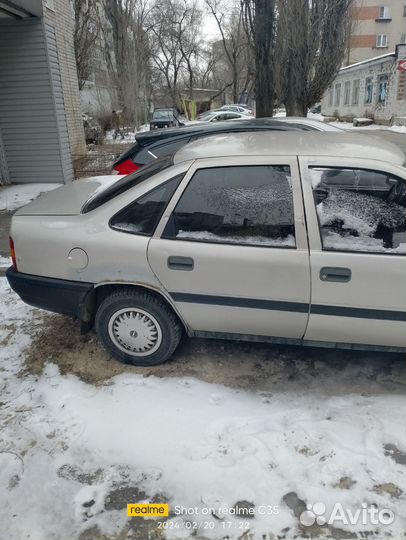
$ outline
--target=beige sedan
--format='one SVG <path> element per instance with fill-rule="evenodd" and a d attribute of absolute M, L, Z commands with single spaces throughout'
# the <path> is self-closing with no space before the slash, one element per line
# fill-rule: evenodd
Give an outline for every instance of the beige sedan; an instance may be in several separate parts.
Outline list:
<path fill-rule="evenodd" d="M 16 213 L 11 227 L 13 266 L 6 272 L 11 285 L 26 303 L 79 318 L 83 329 L 95 327 L 102 345 L 118 359 L 138 365 L 154 365 L 170 358 L 182 335 L 320 346 L 401 351 L 406 350 L 406 174 L 404 154 L 394 146 L 375 138 L 346 133 L 268 133 L 220 134 L 185 146 L 172 156 L 159 160 L 130 176 L 85 179 L 46 194 Z"/>

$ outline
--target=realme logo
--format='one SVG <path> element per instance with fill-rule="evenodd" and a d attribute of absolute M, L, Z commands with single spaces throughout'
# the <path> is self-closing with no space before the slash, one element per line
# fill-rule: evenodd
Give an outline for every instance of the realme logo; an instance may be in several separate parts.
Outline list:
<path fill-rule="evenodd" d="M 130 517 L 169 517 L 169 504 L 127 504 L 127 515 Z"/>

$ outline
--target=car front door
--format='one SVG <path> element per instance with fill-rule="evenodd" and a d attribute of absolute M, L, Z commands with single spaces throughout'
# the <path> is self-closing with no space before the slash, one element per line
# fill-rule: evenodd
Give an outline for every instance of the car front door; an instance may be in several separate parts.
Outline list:
<path fill-rule="evenodd" d="M 199 160 L 192 165 L 164 214 L 148 246 L 148 260 L 153 271 L 176 304 L 179 311 L 191 330 L 200 335 L 217 334 L 233 334 L 301 339 L 307 326 L 310 295 L 310 272 L 307 239 L 297 160 L 286 156 L 275 159 L 223 158 L 212 160 Z"/>
<path fill-rule="evenodd" d="M 311 311 L 305 339 L 309 340 L 380 346 L 406 347 L 406 192 L 405 173 L 403 168 L 382 164 L 378 167 L 376 161 L 334 159 L 330 158 L 316 159 L 301 158 L 300 163 L 310 245 L 311 277 L 312 284 Z"/>

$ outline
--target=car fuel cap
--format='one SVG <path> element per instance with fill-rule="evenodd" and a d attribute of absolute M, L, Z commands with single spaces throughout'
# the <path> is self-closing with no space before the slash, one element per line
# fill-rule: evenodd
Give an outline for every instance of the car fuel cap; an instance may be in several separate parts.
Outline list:
<path fill-rule="evenodd" d="M 71 268 L 77 270 L 81 270 L 85 269 L 88 265 L 89 259 L 87 253 L 83 249 L 79 248 L 74 248 L 68 253 L 68 258 L 69 264 Z"/>

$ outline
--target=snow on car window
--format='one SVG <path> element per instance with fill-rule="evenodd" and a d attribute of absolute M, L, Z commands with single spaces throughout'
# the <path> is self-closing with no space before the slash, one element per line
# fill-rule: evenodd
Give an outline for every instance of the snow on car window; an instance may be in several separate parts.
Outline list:
<path fill-rule="evenodd" d="M 187 239 L 191 240 L 233 243 L 244 244 L 257 244 L 262 246 L 283 247 L 295 247 L 295 239 L 293 235 L 290 235 L 285 238 L 278 238 L 274 239 L 260 236 L 249 236 L 245 237 L 237 236 L 220 236 L 207 231 L 200 231 L 196 232 L 190 231 L 179 231 L 176 237 L 180 239 Z"/>
<path fill-rule="evenodd" d="M 356 171 L 337 171 L 336 175 L 330 173 L 327 177 L 323 171 L 314 171 L 320 179 L 319 183 L 314 182 L 313 187 L 322 238 L 323 248 L 336 250 L 402 254 L 406 253 L 406 237 L 405 184 L 403 180 L 388 178 L 387 174 L 373 173 L 368 177 L 365 170 L 361 175 Z"/>
<path fill-rule="evenodd" d="M 240 166 L 203 169 L 196 172 L 175 210 L 164 233 L 167 237 L 229 243 L 238 243 L 264 246 L 295 247 L 293 198 L 290 171 L 288 166 Z"/>

